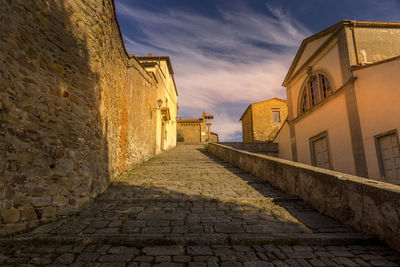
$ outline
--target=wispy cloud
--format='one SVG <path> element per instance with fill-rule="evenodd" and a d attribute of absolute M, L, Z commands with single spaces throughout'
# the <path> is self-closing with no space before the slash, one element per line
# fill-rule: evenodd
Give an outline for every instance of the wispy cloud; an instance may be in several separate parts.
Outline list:
<path fill-rule="evenodd" d="M 117 14 L 128 20 L 142 31 L 145 35 L 138 38 L 128 32 L 124 33 L 125 44 L 129 52 L 138 55 L 145 55 L 149 53 L 156 55 L 170 55 L 172 62 L 179 94 L 180 117 L 199 117 L 203 111 L 214 115 L 213 131 L 218 132 L 224 141 L 240 138 L 241 126 L 239 119 L 248 104 L 254 102 L 274 97 L 285 98 L 285 90 L 280 86 L 292 59 L 300 43 L 310 32 L 282 9 L 267 5 L 268 12 L 263 13 L 253 10 L 246 6 L 245 2 L 233 1 L 235 4 L 219 9 L 220 17 L 214 18 L 199 15 L 186 10 L 173 9 L 165 10 L 161 13 L 138 8 L 133 8 L 117 1 Z"/>

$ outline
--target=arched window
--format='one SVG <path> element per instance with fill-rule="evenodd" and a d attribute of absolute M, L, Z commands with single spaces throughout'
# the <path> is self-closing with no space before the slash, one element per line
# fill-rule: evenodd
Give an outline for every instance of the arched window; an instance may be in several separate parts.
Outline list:
<path fill-rule="evenodd" d="M 332 88 L 328 79 L 325 75 L 321 74 L 314 74 L 309 77 L 303 89 L 303 93 L 301 99 L 301 112 L 303 113 L 318 104 L 318 103 L 332 94 Z"/>

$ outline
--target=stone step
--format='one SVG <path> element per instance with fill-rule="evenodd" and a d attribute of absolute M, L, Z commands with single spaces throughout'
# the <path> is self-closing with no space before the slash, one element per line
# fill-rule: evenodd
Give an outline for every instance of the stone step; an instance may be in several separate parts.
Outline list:
<path fill-rule="evenodd" d="M 118 201 L 129 203 L 182 203 L 211 204 L 209 203 L 217 204 L 221 203 L 219 199 L 210 199 L 207 201 L 196 201 L 197 196 L 195 194 L 191 200 L 186 194 L 183 198 L 166 198 L 162 197 L 158 198 L 139 198 L 131 197 L 133 198 L 128 197 L 118 198 Z M 241 200 L 244 202 L 250 203 L 255 202 L 259 203 L 266 202 L 271 202 L 271 201 L 284 203 L 285 202 L 297 202 L 303 200 L 296 198 L 268 198 L 264 197 L 256 198 L 244 198 L 236 197 L 234 198 L 225 198 L 223 202 L 234 204 Z M 115 199 L 113 198 L 99 197 L 95 200 L 97 201 L 114 203 Z"/>
<path fill-rule="evenodd" d="M 22 244 L 31 244 L 50 245 L 55 244 L 60 245 L 81 243 L 86 245 L 104 243 L 102 244 L 132 246 L 139 247 L 157 245 L 205 245 L 209 246 L 218 245 L 244 245 L 248 246 L 273 244 L 271 245 L 283 245 L 328 246 L 341 245 L 339 246 L 358 245 L 364 246 L 369 245 L 379 245 L 380 243 L 378 239 L 374 237 L 353 233 L 315 233 L 311 234 L 307 233 L 298 233 L 290 235 L 280 233 L 264 235 L 260 234 L 210 234 L 187 236 L 189 235 L 173 237 L 156 234 L 132 234 L 128 235 L 122 234 L 104 234 L 98 235 L 88 234 L 70 235 L 66 234 L 60 235 L 54 235 L 32 234 L 10 238 L 0 238 L 0 246 L 4 246 L 11 243 L 15 245 Z"/>

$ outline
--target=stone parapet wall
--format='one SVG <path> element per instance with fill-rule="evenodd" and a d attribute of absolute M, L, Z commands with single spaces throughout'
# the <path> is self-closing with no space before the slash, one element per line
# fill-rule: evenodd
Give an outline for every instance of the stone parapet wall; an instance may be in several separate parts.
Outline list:
<path fill-rule="evenodd" d="M 156 107 L 156 90 L 149 75 L 134 58 L 128 57 L 123 44 L 115 14 L 113 0 L 102 1 L 92 0 L 85 1 L 63 0 L 46 1 L 4 0 L 0 6 L 0 192 L 0 235 L 23 230 L 58 217 L 72 214 L 89 205 L 92 199 L 104 191 L 117 174 L 153 156 L 155 151 L 155 115 L 151 108 Z"/>
<path fill-rule="evenodd" d="M 323 169 L 290 161 L 243 151 L 222 144 L 210 143 L 207 148 L 208 152 L 231 164 L 240 168 L 269 182 L 283 191 L 301 198 L 323 213 L 351 226 L 361 232 L 378 236 L 381 240 L 400 252 L 400 186 L 371 180 L 346 174 Z"/>
<path fill-rule="evenodd" d="M 239 142 L 220 142 L 220 144 L 224 145 L 238 149 L 243 150 L 250 152 L 269 155 L 270 156 L 278 156 L 278 144 L 270 142 L 249 143 Z"/>

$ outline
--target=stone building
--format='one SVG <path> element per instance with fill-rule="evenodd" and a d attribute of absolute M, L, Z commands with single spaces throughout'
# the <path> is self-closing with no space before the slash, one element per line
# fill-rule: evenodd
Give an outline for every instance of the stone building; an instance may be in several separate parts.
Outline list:
<path fill-rule="evenodd" d="M 176 146 L 178 105 L 177 100 L 178 94 L 174 78 L 174 74 L 171 62 L 169 56 L 153 56 L 152 54 L 148 54 L 148 56 L 141 57 L 137 57 L 141 64 L 153 78 L 154 81 L 157 88 L 158 109 L 155 108 L 157 125 L 156 128 L 156 153 L 158 153 L 162 150 L 166 150 Z"/>
<path fill-rule="evenodd" d="M 268 100 L 255 103 L 249 105 L 245 111 L 240 119 L 242 122 L 242 136 L 243 142 L 248 143 L 271 141 L 273 140 L 276 134 L 287 117 L 287 101 L 277 98 L 273 98 Z"/>
<path fill-rule="evenodd" d="M 210 142 L 219 142 L 219 137 L 217 133 L 211 132 L 210 135 L 211 133 Z"/>
<path fill-rule="evenodd" d="M 70 0 L 60 0 L 49 3 L 45 1 L 2 1 L 0 21 L 0 172 L 0 235 L 22 230 L 56 218 L 72 214 L 88 206 L 97 195 L 103 192 L 117 175 L 154 156 L 161 144 L 161 121 L 166 122 L 167 136 L 163 135 L 165 149 L 174 145 L 173 121 L 176 116 L 176 100 L 171 67 L 162 73 L 168 76 L 163 80 L 150 73 L 136 57 L 128 55 L 123 42 L 115 13 L 114 1 L 110 0 L 99 1 L 95 0 L 80 1 Z M 160 69 L 171 63 L 165 58 L 160 58 L 158 64 Z M 159 84 L 166 82 L 164 92 Z"/>
<path fill-rule="evenodd" d="M 204 111 L 201 118 L 179 119 L 177 121 L 178 141 L 181 136 L 181 142 L 208 142 L 218 140 L 218 134 L 214 133 L 211 133 L 211 121 L 214 117 L 211 115 L 207 115 Z"/>
<path fill-rule="evenodd" d="M 275 140 L 279 145 L 280 157 L 320 167 L 392 183 L 400 184 L 400 159 L 398 133 L 400 126 L 400 106 L 395 103 L 400 97 L 400 23 L 379 22 L 342 21 L 304 40 L 282 84 L 286 87 L 289 111 L 288 122 L 283 125 Z"/>

